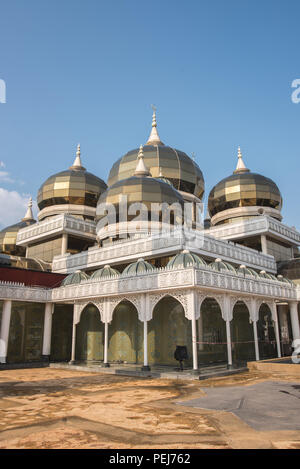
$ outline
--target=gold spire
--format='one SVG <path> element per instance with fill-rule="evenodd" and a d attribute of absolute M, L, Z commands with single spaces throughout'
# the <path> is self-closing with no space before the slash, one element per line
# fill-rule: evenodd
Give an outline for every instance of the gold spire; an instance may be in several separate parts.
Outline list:
<path fill-rule="evenodd" d="M 152 129 L 148 140 L 146 144 L 147 145 L 164 145 L 161 141 L 157 131 L 156 112 L 156 107 L 153 105 L 151 105 L 151 106 L 153 110 L 152 121 Z"/>
<path fill-rule="evenodd" d="M 140 145 L 139 151 L 137 159 L 138 160 L 135 172 L 134 171 L 134 176 L 151 176 L 151 174 L 147 167 L 146 166 L 144 160 L 143 145 Z"/>
<path fill-rule="evenodd" d="M 81 163 L 81 153 L 80 144 L 78 144 L 77 147 L 76 156 L 73 164 L 70 168 L 70 169 L 75 170 L 85 170 Z"/>
<path fill-rule="evenodd" d="M 245 163 L 244 163 L 240 147 L 239 145 L 238 150 L 238 161 L 236 169 L 234 172 L 234 174 L 242 173 L 251 171 L 247 168 L 246 169 Z"/>
<path fill-rule="evenodd" d="M 29 198 L 31 199 L 29 199 L 26 213 L 22 221 L 27 221 L 34 220 L 34 219 L 32 211 L 32 197 Z"/>

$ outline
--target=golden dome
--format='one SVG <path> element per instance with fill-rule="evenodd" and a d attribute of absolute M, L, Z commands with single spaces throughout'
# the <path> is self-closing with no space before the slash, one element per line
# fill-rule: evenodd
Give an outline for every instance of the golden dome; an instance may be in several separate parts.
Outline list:
<path fill-rule="evenodd" d="M 149 169 L 153 178 L 163 177 L 169 180 L 176 190 L 193 194 L 201 200 L 204 193 L 204 180 L 202 172 L 197 164 L 185 153 L 163 144 L 160 139 L 157 132 L 155 110 L 153 114 L 152 130 L 149 138 L 146 144 L 143 148 L 145 164 Z M 136 166 L 136 162 L 139 150 L 137 147 L 123 156 L 114 164 L 110 172 L 108 180 L 108 186 L 111 186 L 117 182 L 133 176 Z"/>
<path fill-rule="evenodd" d="M 148 230 L 150 220 L 152 229 L 154 226 L 159 227 L 161 223 L 165 226 L 173 225 L 176 223 L 181 224 L 184 211 L 184 200 L 180 193 L 171 185 L 161 180 L 152 177 L 144 162 L 143 147 L 140 146 L 138 157 L 135 163 L 136 168 L 133 176 L 117 182 L 111 186 L 100 196 L 97 207 L 97 220 L 99 221 L 103 219 L 108 221 L 106 228 L 102 227 L 98 229 L 97 235 L 98 239 L 103 239 L 108 236 L 109 231 L 113 232 L 114 227 L 118 226 L 119 234 L 124 228 L 127 233 L 130 233 L 132 228 L 135 229 L 129 222 L 137 219 L 138 213 L 144 218 L 140 211 L 140 207 L 134 207 L 133 204 L 143 204 L 146 208 L 145 218 L 140 229 Z M 106 215 L 110 205 L 114 205 L 116 218 L 112 220 L 109 214 L 108 219 Z M 164 215 L 170 216 L 167 222 Z M 181 214 L 178 209 L 178 203 Z M 123 213 L 122 209 L 127 211 Z M 126 215 L 126 221 L 123 219 Z"/>
<path fill-rule="evenodd" d="M 88 172 L 86 170 L 81 164 L 80 155 L 80 146 L 78 146 L 76 157 L 73 165 L 67 170 L 55 174 L 51 176 L 43 183 L 38 192 L 37 202 L 40 210 L 55 205 L 67 204 L 82 205 L 90 207 L 96 207 L 99 196 L 106 190 L 107 186 L 103 180 Z"/>
<path fill-rule="evenodd" d="M 213 217 L 222 212 L 227 210 L 231 210 L 228 214 L 228 219 L 233 218 L 237 216 L 241 218 L 244 212 L 244 216 L 264 214 L 264 209 L 248 212 L 238 211 L 237 209 L 249 207 L 262 207 L 270 210 L 265 212 L 273 216 L 280 218 L 280 211 L 282 207 L 282 197 L 278 187 L 272 180 L 259 174 L 250 172 L 245 166 L 239 148 L 238 159 L 238 163 L 237 168 L 232 175 L 220 181 L 210 192 L 208 200 L 208 208 L 210 216 Z M 235 216 L 231 209 L 237 210 Z"/>
<path fill-rule="evenodd" d="M 37 222 L 33 218 L 31 207 L 32 207 L 32 199 L 30 198 L 25 216 L 21 221 L 13 225 L 7 227 L 0 231 L 0 252 L 5 254 L 17 256 L 25 256 L 26 249 L 24 247 L 16 245 L 17 237 L 19 230 Z"/>
<path fill-rule="evenodd" d="M 150 212 L 152 202 L 160 204 L 164 202 L 170 205 L 178 201 L 183 206 L 183 199 L 179 192 L 174 189 L 174 187 L 158 179 L 146 176 L 133 176 L 117 182 L 111 186 L 100 196 L 98 204 L 113 204 L 118 210 L 120 199 L 122 195 L 127 197 L 127 205 L 129 205 L 138 202 L 145 204 Z"/>

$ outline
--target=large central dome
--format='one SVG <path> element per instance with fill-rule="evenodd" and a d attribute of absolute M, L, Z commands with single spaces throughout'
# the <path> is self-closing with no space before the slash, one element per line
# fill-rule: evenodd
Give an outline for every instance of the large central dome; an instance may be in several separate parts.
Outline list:
<path fill-rule="evenodd" d="M 148 232 L 154 228 L 161 229 L 162 225 L 166 222 L 162 215 L 162 203 L 170 207 L 174 205 L 181 209 L 183 215 L 184 201 L 180 193 L 170 184 L 164 181 L 160 178 L 153 178 L 144 162 L 143 146 L 141 145 L 139 150 L 138 157 L 135 162 L 135 170 L 132 176 L 116 182 L 112 185 L 100 196 L 97 207 L 97 221 L 106 219 L 106 207 L 114 206 L 116 217 L 114 221 L 110 220 L 108 224 L 97 228 L 97 236 L 99 240 L 120 234 L 125 232 L 129 234 L 137 228 L 132 222 L 137 214 L 135 208 L 135 204 L 144 204 L 146 219 L 139 225 L 139 232 Z M 176 213 L 170 220 L 170 224 L 181 223 Z M 123 202 L 126 198 L 126 220 L 124 223 Z M 155 212 L 157 215 L 157 225 L 152 217 Z M 141 208 L 137 208 L 138 212 Z M 166 209 L 165 215 L 168 213 Z"/>
<path fill-rule="evenodd" d="M 157 132 L 156 116 L 154 111 L 153 115 L 152 128 L 150 136 L 146 144 L 143 148 L 145 164 L 154 178 L 162 177 L 169 180 L 176 190 L 193 195 L 202 200 L 204 192 L 204 181 L 202 172 L 199 167 L 186 153 L 165 145 L 161 141 Z M 127 153 L 114 164 L 110 172 L 108 180 L 108 185 L 110 186 L 121 180 L 123 180 L 133 176 L 139 151 L 139 147 Z"/>

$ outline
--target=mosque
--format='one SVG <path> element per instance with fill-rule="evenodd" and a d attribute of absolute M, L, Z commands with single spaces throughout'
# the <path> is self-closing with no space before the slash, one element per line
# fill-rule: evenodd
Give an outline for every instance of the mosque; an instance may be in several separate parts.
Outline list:
<path fill-rule="evenodd" d="M 282 197 L 277 184 L 267 177 L 248 170 L 239 148 L 236 169 L 211 189 L 208 199 L 208 213 L 203 223 L 199 222 L 204 192 L 204 176 L 196 162 L 184 152 L 164 144 L 159 137 L 154 109 L 150 136 L 145 144 L 128 152 L 113 164 L 107 183 L 84 168 L 79 145 L 72 166 L 47 178 L 37 193 L 38 220 L 34 220 L 31 199 L 24 219 L 0 231 L 0 367 L 41 362 L 94 363 L 107 367 L 117 364 L 135 364 L 145 371 L 155 366 L 178 366 L 173 354 L 178 347 L 185 347 L 187 354 L 185 365 L 195 371 L 208 364 L 226 364 L 229 368 L 244 362 L 291 355 L 293 340 L 300 339 L 299 320 L 300 280 L 300 233 L 282 222 Z M 135 209 L 142 204 L 145 214 L 137 221 Z M 125 218 L 122 204 L 125 198 L 128 206 Z M 184 217 L 178 222 L 180 209 Z M 107 215 L 111 207 L 114 217 Z M 189 230 L 184 228 L 189 218 Z"/>

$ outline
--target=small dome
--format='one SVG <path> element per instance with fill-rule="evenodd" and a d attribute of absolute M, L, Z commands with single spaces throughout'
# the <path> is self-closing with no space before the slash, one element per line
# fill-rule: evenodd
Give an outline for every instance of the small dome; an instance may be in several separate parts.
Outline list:
<path fill-rule="evenodd" d="M 213 270 L 220 271 L 224 270 L 226 271 L 230 271 L 236 273 L 236 269 L 230 264 L 220 259 L 216 259 L 215 261 L 209 264 L 209 268 L 210 266 Z"/>
<path fill-rule="evenodd" d="M 208 207 L 209 213 L 212 218 L 212 224 L 224 223 L 229 220 L 246 218 L 250 216 L 256 216 L 265 213 L 281 220 L 282 196 L 276 184 L 270 179 L 259 174 L 250 172 L 245 166 L 239 148 L 237 168 L 232 175 L 222 180 L 211 190 L 208 200 Z M 215 216 L 228 210 L 228 214 Z"/>
<path fill-rule="evenodd" d="M 277 280 L 282 282 L 284 283 L 288 283 L 288 284 L 293 286 L 295 285 L 293 281 L 288 278 L 281 276 L 283 275 L 278 275 L 277 278 Z"/>
<path fill-rule="evenodd" d="M 198 267 L 207 265 L 205 261 L 199 256 L 187 250 L 185 250 L 180 253 L 179 253 L 172 258 L 170 260 L 167 265 L 168 268 L 175 268 L 183 266 L 183 267 L 187 267 L 191 265 Z"/>
<path fill-rule="evenodd" d="M 92 274 L 90 278 L 93 279 L 102 279 L 105 277 L 111 277 L 120 275 L 120 273 L 116 270 L 111 267 L 109 266 L 111 265 L 105 265 L 104 267 L 96 271 Z"/>
<path fill-rule="evenodd" d="M 70 274 L 61 282 L 61 286 L 65 286 L 74 284 L 78 284 L 82 281 L 90 279 L 89 278 L 89 277 L 86 273 L 79 270 Z"/>
<path fill-rule="evenodd" d="M 237 268 L 237 273 L 239 273 L 245 275 L 251 276 L 257 278 L 259 278 L 259 274 L 253 269 L 245 266 L 239 266 L 239 268 Z"/>
<path fill-rule="evenodd" d="M 39 209 L 43 210 L 53 206 L 68 205 L 83 206 L 95 208 L 99 197 L 107 188 L 106 183 L 101 179 L 91 173 L 87 172 L 85 168 L 81 165 L 80 154 L 80 146 L 78 145 L 76 156 L 74 163 L 69 169 L 55 174 L 51 176 L 43 183 L 38 192 L 37 200 Z M 55 213 L 49 212 L 49 214 L 54 215 Z"/>
<path fill-rule="evenodd" d="M 161 177 L 165 178 L 173 185 L 176 190 L 188 193 L 193 194 L 201 200 L 204 193 L 204 180 L 202 172 L 197 164 L 185 153 L 163 144 L 160 139 L 157 133 L 156 115 L 154 110 L 152 125 L 152 130 L 149 138 L 143 149 L 144 153 L 145 164 L 149 169 L 153 178 L 157 178 Z M 119 181 L 132 177 L 135 171 L 137 157 L 139 152 L 137 148 L 127 153 L 114 164 L 110 172 L 107 185 L 111 186 Z"/>
<path fill-rule="evenodd" d="M 32 199 L 30 198 L 25 216 L 21 221 L 13 225 L 9 226 L 5 228 L 0 231 L 0 252 L 5 254 L 19 256 L 25 256 L 26 250 L 23 246 L 18 246 L 16 243 L 19 230 L 26 227 L 36 223 L 33 217 L 32 210 Z"/>
<path fill-rule="evenodd" d="M 277 277 L 274 275 L 270 273 L 268 273 L 265 271 L 260 271 L 259 276 L 261 278 L 269 279 L 270 280 L 274 280 L 278 281 Z"/>
<path fill-rule="evenodd" d="M 143 259 L 138 259 L 137 261 L 127 266 L 122 273 L 122 275 L 137 275 L 142 274 L 148 272 L 154 271 L 154 269 L 153 265 Z"/>

